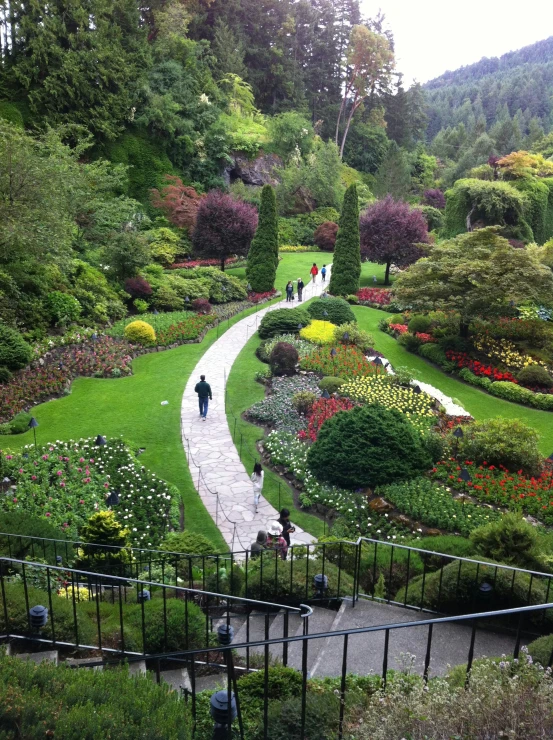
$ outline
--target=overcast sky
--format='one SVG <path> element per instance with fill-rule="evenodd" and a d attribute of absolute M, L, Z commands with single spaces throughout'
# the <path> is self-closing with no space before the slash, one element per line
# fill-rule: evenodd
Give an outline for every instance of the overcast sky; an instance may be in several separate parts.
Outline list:
<path fill-rule="evenodd" d="M 450 70 L 478 61 L 483 57 L 499 56 L 553 35 L 553 3 L 549 0 L 527 0 L 515 2 L 511 0 L 466 0 L 452 3 L 438 0 L 360 0 L 364 13 L 373 17 L 381 7 L 394 34 L 397 69 L 404 73 L 406 86 L 414 79 L 424 82 Z"/>

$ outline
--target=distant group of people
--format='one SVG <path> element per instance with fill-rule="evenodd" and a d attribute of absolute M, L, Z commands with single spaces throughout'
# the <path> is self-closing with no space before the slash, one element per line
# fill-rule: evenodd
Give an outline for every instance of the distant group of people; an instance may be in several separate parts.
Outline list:
<path fill-rule="evenodd" d="M 285 288 L 286 296 L 286 301 L 290 302 L 294 301 L 294 286 L 293 281 L 289 280 Z M 303 296 L 304 283 L 302 279 L 298 277 L 297 284 L 297 290 L 298 302 L 302 302 Z M 309 274 L 311 274 L 313 283 L 315 283 L 317 275 L 319 274 L 319 270 L 316 263 L 314 262 Z M 327 271 L 326 264 L 321 268 L 320 275 L 321 273 L 322 283 L 326 283 L 326 275 Z"/>
<path fill-rule="evenodd" d="M 270 523 L 267 530 L 259 530 L 256 541 L 251 545 L 250 549 L 251 557 L 256 558 L 266 551 L 274 551 L 281 559 L 286 560 L 289 546 L 290 546 L 290 536 L 295 530 L 290 521 L 290 513 L 288 509 L 282 508 L 279 519 L 271 522 Z"/>

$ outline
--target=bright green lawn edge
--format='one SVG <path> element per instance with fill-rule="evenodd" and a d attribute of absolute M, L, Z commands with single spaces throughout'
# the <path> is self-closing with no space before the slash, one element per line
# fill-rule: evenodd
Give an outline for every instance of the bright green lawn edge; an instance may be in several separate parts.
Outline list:
<path fill-rule="evenodd" d="M 389 315 L 384 312 L 373 308 L 356 306 L 352 307 L 361 328 L 371 333 L 375 340 L 374 348 L 380 352 L 396 367 L 404 367 L 411 371 L 419 380 L 429 383 L 450 397 L 457 400 L 475 419 L 480 420 L 499 417 L 511 419 L 520 419 L 536 430 L 540 436 L 540 448 L 543 454 L 547 456 L 553 452 L 553 413 L 530 408 L 494 397 L 455 378 L 446 374 L 420 357 L 408 352 L 395 339 L 378 328 L 379 321 Z"/>

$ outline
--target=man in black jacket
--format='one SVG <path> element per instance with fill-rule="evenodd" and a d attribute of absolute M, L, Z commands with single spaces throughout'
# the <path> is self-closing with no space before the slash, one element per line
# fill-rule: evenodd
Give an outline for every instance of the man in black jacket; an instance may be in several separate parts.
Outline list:
<path fill-rule="evenodd" d="M 195 387 L 195 391 L 198 395 L 200 415 L 203 421 L 205 421 L 208 409 L 208 399 L 212 400 L 212 393 L 210 385 L 205 380 L 205 375 L 201 375 L 200 380 Z"/>

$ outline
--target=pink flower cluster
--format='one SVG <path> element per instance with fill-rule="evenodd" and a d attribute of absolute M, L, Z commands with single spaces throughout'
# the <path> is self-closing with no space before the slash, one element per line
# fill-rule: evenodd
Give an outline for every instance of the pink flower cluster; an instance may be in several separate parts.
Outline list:
<path fill-rule="evenodd" d="M 202 259 L 200 260 L 192 260 L 185 262 L 175 263 L 170 266 L 170 269 L 192 269 L 198 267 L 205 267 L 214 266 L 219 267 L 222 261 L 218 259 Z M 225 265 L 227 266 L 237 261 L 237 257 L 232 257 L 225 260 Z"/>
<path fill-rule="evenodd" d="M 408 329 L 408 326 L 403 324 L 390 324 L 390 329 L 391 329 L 398 334 L 403 334 L 407 333 Z"/>
<path fill-rule="evenodd" d="M 360 289 L 356 294 L 360 302 L 365 303 L 372 303 L 380 306 L 389 305 L 392 299 L 392 291 L 381 288 L 372 288 L 366 287 Z"/>

